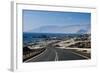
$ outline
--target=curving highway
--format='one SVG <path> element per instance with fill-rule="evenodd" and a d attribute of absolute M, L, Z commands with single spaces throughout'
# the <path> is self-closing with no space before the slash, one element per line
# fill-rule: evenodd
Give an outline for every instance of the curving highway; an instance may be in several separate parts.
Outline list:
<path fill-rule="evenodd" d="M 76 60 L 89 59 L 79 54 L 73 52 L 69 49 L 61 49 L 53 47 L 47 47 L 45 51 L 44 51 L 38 55 L 27 60 L 24 62 L 36 62 L 49 61 L 61 61 L 72 60 Z"/>

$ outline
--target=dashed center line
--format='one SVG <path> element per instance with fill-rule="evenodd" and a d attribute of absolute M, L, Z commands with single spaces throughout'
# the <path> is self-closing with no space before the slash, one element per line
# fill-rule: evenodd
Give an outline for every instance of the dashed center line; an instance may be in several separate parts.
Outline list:
<path fill-rule="evenodd" d="M 55 61 L 58 61 L 58 54 L 55 50 L 55 56 L 56 54 L 55 58 Z"/>

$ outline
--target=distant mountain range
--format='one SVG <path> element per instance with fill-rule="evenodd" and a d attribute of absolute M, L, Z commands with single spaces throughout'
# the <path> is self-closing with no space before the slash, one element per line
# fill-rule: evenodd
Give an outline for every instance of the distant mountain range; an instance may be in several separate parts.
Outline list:
<path fill-rule="evenodd" d="M 81 29 L 78 31 L 77 32 L 77 33 L 82 34 L 87 33 L 91 33 L 87 30 Z"/>
<path fill-rule="evenodd" d="M 76 33 L 81 34 L 79 33 L 83 34 L 86 33 L 90 33 L 91 27 L 90 29 L 90 25 L 85 25 L 87 24 L 83 25 L 73 25 L 59 26 L 51 25 L 47 26 L 43 26 L 35 29 L 30 30 L 29 32 L 40 33 Z"/>

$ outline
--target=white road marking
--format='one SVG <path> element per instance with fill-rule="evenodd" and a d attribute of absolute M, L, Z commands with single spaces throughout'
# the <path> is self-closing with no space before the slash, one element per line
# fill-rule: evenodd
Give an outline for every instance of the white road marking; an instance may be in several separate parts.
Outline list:
<path fill-rule="evenodd" d="M 74 54 L 78 55 L 87 59 L 89 59 L 89 57 L 79 54 L 78 53 L 72 52 Z"/>
<path fill-rule="evenodd" d="M 48 50 L 46 49 L 45 51 L 37 55 L 36 56 L 29 59 L 24 62 L 27 62 L 41 55 Z"/>
<path fill-rule="evenodd" d="M 55 50 L 55 56 L 56 54 L 55 58 L 55 61 L 58 61 L 58 54 Z"/>

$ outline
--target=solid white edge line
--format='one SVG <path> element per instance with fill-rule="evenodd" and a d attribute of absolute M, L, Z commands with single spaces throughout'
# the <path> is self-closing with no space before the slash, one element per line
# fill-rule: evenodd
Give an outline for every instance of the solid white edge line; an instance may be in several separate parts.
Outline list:
<path fill-rule="evenodd" d="M 88 59 L 90 58 L 83 55 L 73 52 L 72 53 L 85 58 Z"/>
<path fill-rule="evenodd" d="M 27 62 L 41 55 L 48 50 L 46 48 L 46 50 L 39 54 L 34 57 L 31 58 L 25 61 L 26 62 Z"/>

